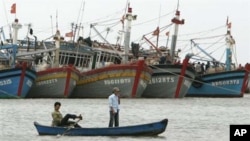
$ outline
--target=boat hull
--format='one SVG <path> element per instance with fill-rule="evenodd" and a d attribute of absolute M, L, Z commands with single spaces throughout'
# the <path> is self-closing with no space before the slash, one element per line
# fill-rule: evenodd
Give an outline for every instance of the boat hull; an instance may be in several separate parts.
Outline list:
<path fill-rule="evenodd" d="M 181 77 L 182 65 L 170 65 L 165 64 L 163 65 L 155 65 L 151 66 L 153 73 L 150 81 L 142 95 L 142 97 L 151 98 L 184 98 L 189 88 L 190 87 L 195 76 L 195 72 L 191 67 L 187 67 L 184 74 L 184 79 L 178 84 Z M 178 86 L 179 85 L 182 87 L 178 88 Z M 176 95 L 177 93 L 178 92 L 178 96 Z"/>
<path fill-rule="evenodd" d="M 219 73 L 206 74 L 202 76 L 197 80 L 193 83 L 189 90 L 188 89 L 187 97 L 243 97 L 246 87 L 246 80 L 248 75 L 247 71 L 243 70 L 234 70 L 236 71 L 218 72 Z"/>
<path fill-rule="evenodd" d="M 113 87 L 119 87 L 119 88 L 121 92 L 121 97 L 128 98 L 137 97 L 141 97 L 141 96 L 147 85 L 151 77 L 151 75 L 152 71 L 144 64 L 144 60 L 141 60 L 136 63 L 130 64 L 126 64 L 112 65 L 105 67 L 89 71 L 90 72 L 83 73 L 82 77 L 77 83 L 76 89 L 74 91 L 72 95 L 73 98 L 107 98 L 112 92 Z"/>
<path fill-rule="evenodd" d="M 61 68 L 53 68 L 38 72 L 38 77 L 35 84 L 31 89 L 28 95 L 27 94 L 27 98 L 65 98 L 70 97 L 76 85 L 77 80 L 78 81 L 80 73 L 73 68 L 71 67 L 63 67 Z"/>
<path fill-rule="evenodd" d="M 157 135 L 165 131 L 168 123 L 168 119 L 164 119 L 164 120 L 157 122 L 145 124 L 129 126 L 120 127 L 116 127 L 108 128 L 109 127 L 101 128 L 77 128 L 61 127 L 57 127 L 45 126 L 41 125 L 36 122 L 34 122 L 34 124 L 37 130 L 39 135 L 58 135 L 77 136 L 148 136 Z"/>
<path fill-rule="evenodd" d="M 0 98 L 23 98 L 27 95 L 35 81 L 36 77 L 36 72 L 23 66 L 24 67 L 10 69 L 2 70 L 0 70 Z"/>

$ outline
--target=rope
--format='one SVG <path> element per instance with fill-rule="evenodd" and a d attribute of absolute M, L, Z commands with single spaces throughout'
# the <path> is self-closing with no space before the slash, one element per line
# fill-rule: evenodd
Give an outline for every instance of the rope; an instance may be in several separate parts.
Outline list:
<path fill-rule="evenodd" d="M 167 72 L 173 75 L 181 77 L 185 77 L 184 78 L 189 80 L 193 82 L 197 82 L 203 84 L 204 86 L 204 84 L 214 87 L 225 90 L 232 92 L 236 92 L 236 93 L 240 91 L 234 91 L 236 90 L 229 89 L 222 87 L 211 85 L 213 84 L 206 83 L 202 81 L 197 80 L 189 78 L 189 77 L 182 76 L 172 72 L 165 69 L 162 69 L 153 65 L 149 65 L 152 67 L 160 70 L 163 72 Z"/>

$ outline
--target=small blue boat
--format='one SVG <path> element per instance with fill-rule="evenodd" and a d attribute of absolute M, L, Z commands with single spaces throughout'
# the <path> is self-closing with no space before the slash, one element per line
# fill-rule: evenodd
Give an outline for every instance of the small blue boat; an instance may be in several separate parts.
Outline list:
<path fill-rule="evenodd" d="M 150 136 L 157 135 L 164 132 L 166 128 L 168 123 L 168 119 L 164 119 L 158 122 L 149 123 L 145 124 L 128 126 L 118 127 L 108 128 L 110 127 L 96 128 L 77 128 L 63 127 L 59 127 L 45 126 L 40 124 L 36 122 L 34 122 L 34 124 L 37 130 L 39 135 L 58 135 L 77 136 Z"/>

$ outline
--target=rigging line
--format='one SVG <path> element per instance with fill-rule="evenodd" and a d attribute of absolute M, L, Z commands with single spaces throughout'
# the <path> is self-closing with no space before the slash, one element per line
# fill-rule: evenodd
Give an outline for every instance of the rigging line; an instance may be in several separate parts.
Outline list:
<path fill-rule="evenodd" d="M 11 25 L 10 25 L 7 14 L 6 10 L 6 6 L 4 2 L 4 0 L 3 0 L 3 4 L 5 16 L 7 21 L 7 23 L 9 27 L 9 34 L 11 40 L 12 38 Z"/>
<path fill-rule="evenodd" d="M 84 1 L 82 1 L 78 15 L 76 23 L 78 24 L 79 20 L 79 18 L 81 15 L 81 11 L 83 7 L 84 3 Z"/>
<path fill-rule="evenodd" d="M 120 23 L 121 22 L 116 22 L 118 23 L 110 27 L 111 28 L 112 28 Z M 106 32 L 106 29 L 102 30 L 104 31 L 98 32 L 101 33 Z M 97 34 L 90 37 L 92 37 L 93 38 L 99 35 Z"/>
<path fill-rule="evenodd" d="M 182 34 L 179 36 L 186 36 L 198 34 L 203 34 L 214 31 L 220 29 L 225 28 L 225 25 L 221 26 L 219 26 L 215 28 L 203 31 L 191 33 L 186 34 Z"/>
<path fill-rule="evenodd" d="M 221 40 L 223 39 L 220 39 L 220 40 L 216 42 L 205 48 L 203 49 L 206 50 L 207 50 L 213 46 Z M 196 55 L 203 54 L 203 53 L 204 52 L 199 50 L 196 54 Z M 196 44 L 198 44 L 197 42 Z M 209 54 L 211 54 L 210 52 Z M 199 45 L 200 47 L 200 44 Z M 223 46 L 224 46 L 224 45 L 223 44 Z"/>
<path fill-rule="evenodd" d="M 2 1 L 3 3 L 4 11 L 7 22 L 8 26 L 9 25 L 8 16 L 7 17 L 6 6 L 4 0 Z"/>
<path fill-rule="evenodd" d="M 194 38 L 190 40 L 198 40 L 211 39 L 221 37 L 225 38 L 225 35 L 227 34 L 221 34 L 223 35 L 219 35 L 206 37 Z"/>
<path fill-rule="evenodd" d="M 157 18 L 150 19 L 146 21 L 140 23 L 134 24 L 131 26 L 136 26 L 140 25 L 154 21 L 159 19 L 159 17 Z M 160 16 L 160 18 L 167 16 L 174 13 L 176 11 L 171 11 L 171 12 L 164 15 Z"/>
<path fill-rule="evenodd" d="M 223 58 L 226 52 L 226 50 L 224 50 L 222 56 L 221 54 L 221 58 L 219 59 L 220 63 Z M 216 50 L 215 49 L 215 51 L 216 51 Z"/>
<path fill-rule="evenodd" d="M 102 19 L 108 19 L 109 17 L 113 17 L 115 16 L 111 16 L 114 15 L 114 14 L 106 16 L 104 18 L 100 17 L 102 18 L 97 18 L 93 20 L 87 21 L 83 24 L 87 24 L 96 23 L 98 21 L 100 21 Z M 120 13 L 122 12 L 123 14 L 124 9 L 120 10 L 116 12 L 115 13 L 115 15 L 118 15 L 118 14 L 121 15 Z M 109 20 L 105 20 L 105 22 L 107 21 Z M 98 23 L 99 23 L 100 22 L 98 22 Z"/>
<path fill-rule="evenodd" d="M 113 18 L 115 19 L 109 19 L 104 21 L 91 23 L 94 24 L 101 25 L 103 25 L 99 23 L 102 23 L 114 21 L 119 21 L 121 19 L 117 18 Z"/>
<path fill-rule="evenodd" d="M 216 44 L 220 42 L 219 41 L 223 40 L 225 38 L 223 37 L 220 39 L 219 39 L 215 42 L 209 46 L 204 49 L 205 50 L 206 50 L 210 48 Z"/>
<path fill-rule="evenodd" d="M 173 25 L 173 23 L 170 23 L 170 24 L 160 28 L 158 29 L 162 32 L 163 31 L 162 29 L 166 30 L 165 29 Z M 148 35 L 154 32 L 152 31 L 149 32 L 143 35 L 144 36 Z M 161 31 L 161 30 L 162 30 L 162 31 Z"/>
<path fill-rule="evenodd" d="M 211 84 L 201 81 L 197 80 L 184 76 L 182 76 L 178 74 L 172 72 L 165 69 L 160 68 L 153 65 L 148 65 L 154 68 L 158 69 L 162 72 L 167 72 L 173 75 L 177 76 L 182 77 L 191 81 L 192 81 L 204 84 L 214 87 L 224 90 L 226 90 L 232 92 L 239 92 L 231 89 L 230 89 L 217 86 L 215 86 Z"/>
<path fill-rule="evenodd" d="M 210 52 L 212 53 L 218 51 L 218 49 L 224 48 L 226 46 L 225 43 L 221 45 L 216 48 L 215 48 Z"/>
<path fill-rule="evenodd" d="M 98 24 L 96 25 L 99 26 L 105 26 L 116 25 L 120 23 L 120 21 L 117 21 L 112 23 L 106 24 L 100 24 L 102 25 Z"/>

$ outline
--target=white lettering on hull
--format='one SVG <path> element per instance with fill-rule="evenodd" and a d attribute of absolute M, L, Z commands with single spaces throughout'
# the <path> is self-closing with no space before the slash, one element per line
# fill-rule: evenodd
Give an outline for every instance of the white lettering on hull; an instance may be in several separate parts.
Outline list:
<path fill-rule="evenodd" d="M 184 80 L 184 85 L 189 88 L 191 84 L 191 82 L 187 80 Z"/>
<path fill-rule="evenodd" d="M 48 80 L 41 81 L 35 84 L 39 86 L 44 85 L 53 84 L 58 82 L 58 80 L 56 79 L 50 79 Z"/>
<path fill-rule="evenodd" d="M 144 88 L 146 88 L 147 84 L 144 82 L 146 81 L 140 80 L 140 85 Z"/>
<path fill-rule="evenodd" d="M 126 84 L 131 83 L 131 79 L 127 78 L 122 78 L 124 79 L 120 78 L 122 79 L 116 79 L 104 80 L 104 85 L 108 85 L 121 84 Z"/>
<path fill-rule="evenodd" d="M 164 83 L 173 83 L 174 81 L 174 77 L 152 77 L 150 81 L 149 80 L 149 84 L 153 84 Z"/>
<path fill-rule="evenodd" d="M 230 80 L 220 81 L 212 82 L 212 86 L 219 86 L 232 85 L 237 85 L 241 82 L 239 80 L 235 79 L 234 80 Z"/>
<path fill-rule="evenodd" d="M 4 86 L 7 85 L 12 84 L 12 80 L 11 79 L 7 79 L 5 80 L 1 80 L 0 82 L 0 86 Z"/>
<path fill-rule="evenodd" d="M 29 80 L 25 83 L 30 87 L 32 86 L 32 82 Z"/>

